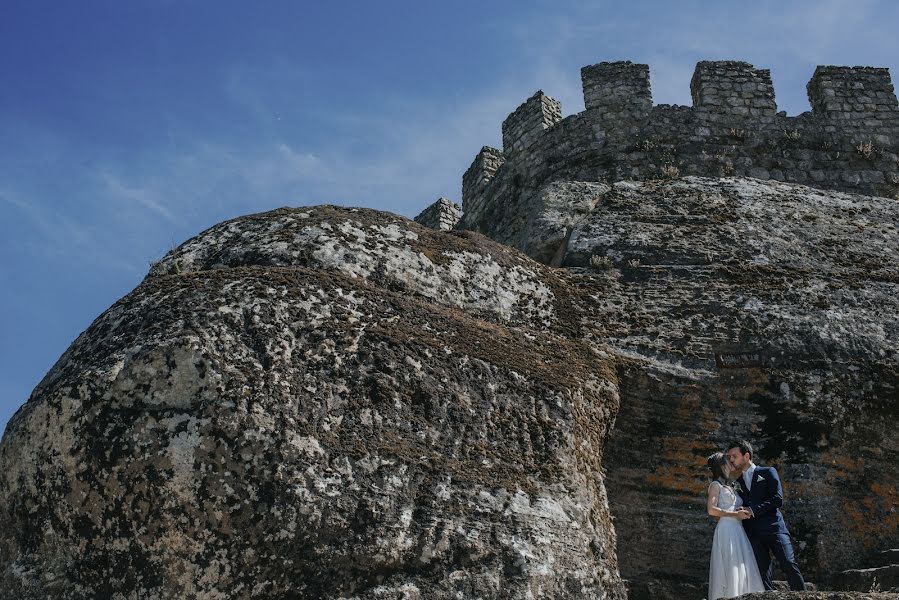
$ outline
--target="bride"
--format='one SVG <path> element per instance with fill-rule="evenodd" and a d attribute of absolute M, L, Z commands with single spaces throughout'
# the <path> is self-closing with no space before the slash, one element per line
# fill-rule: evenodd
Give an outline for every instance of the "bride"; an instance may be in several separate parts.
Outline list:
<path fill-rule="evenodd" d="M 720 598 L 733 598 L 747 593 L 764 591 L 764 587 L 751 545 L 740 521 L 751 518 L 751 512 L 742 508 L 742 502 L 729 481 L 732 470 L 724 454 L 719 451 L 708 458 L 708 466 L 714 479 L 708 490 L 707 513 L 719 520 L 714 532 L 711 555 L 708 595 L 709 600 L 716 600 Z"/>

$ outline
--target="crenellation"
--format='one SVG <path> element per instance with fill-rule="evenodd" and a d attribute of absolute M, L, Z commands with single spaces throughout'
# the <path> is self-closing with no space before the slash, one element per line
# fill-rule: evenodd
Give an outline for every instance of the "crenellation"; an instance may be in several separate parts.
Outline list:
<path fill-rule="evenodd" d="M 557 101 L 538 90 L 535 94 L 508 116 L 502 125 L 503 152 L 508 154 L 525 150 L 531 147 L 547 129 L 552 127 L 561 120 L 561 104 Z"/>
<path fill-rule="evenodd" d="M 714 115 L 735 115 L 757 119 L 772 119 L 777 111 L 770 71 L 755 69 L 750 63 L 733 61 L 702 61 L 697 64 L 690 85 L 694 108 L 699 112 Z"/>
<path fill-rule="evenodd" d="M 503 122 L 504 152 L 483 150 L 463 178 L 463 220 L 459 227 L 485 230 L 496 217 L 548 182 L 559 181 L 613 182 L 622 180 L 661 179 L 688 175 L 771 179 L 817 187 L 899 199 L 899 109 L 888 69 L 861 67 L 819 67 L 807 86 L 812 110 L 794 117 L 778 112 L 770 72 L 742 61 L 709 61 L 698 63 L 691 82 L 693 106 L 652 105 L 648 66 L 629 62 L 599 63 L 581 69 L 586 110 L 562 119 L 559 104 L 539 91 Z"/>
<path fill-rule="evenodd" d="M 845 120 L 860 120 L 877 127 L 879 121 L 899 119 L 899 107 L 888 68 L 858 67 L 818 66 L 807 86 L 808 97 L 814 113 L 822 118 Z"/>
<path fill-rule="evenodd" d="M 620 117 L 624 115 L 635 115 L 644 114 L 652 108 L 652 99 L 648 64 L 636 64 L 629 61 L 618 62 L 604 62 L 583 67 L 581 71 L 581 76 L 585 106 L 588 111 L 597 111 L 599 118 Z"/>

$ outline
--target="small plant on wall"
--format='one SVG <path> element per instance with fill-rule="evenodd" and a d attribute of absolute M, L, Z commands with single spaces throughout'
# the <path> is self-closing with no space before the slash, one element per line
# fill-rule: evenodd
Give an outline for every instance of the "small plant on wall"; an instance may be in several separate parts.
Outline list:
<path fill-rule="evenodd" d="M 856 152 L 863 157 L 868 160 L 873 159 L 877 154 L 877 149 L 873 142 L 869 141 L 861 142 L 856 146 Z"/>
<path fill-rule="evenodd" d="M 665 164 L 661 169 L 662 176 L 667 179 L 677 179 L 680 175 L 680 171 L 678 167 L 674 165 L 670 164 Z"/>
<path fill-rule="evenodd" d="M 607 269 L 612 267 L 612 260 L 610 257 L 601 255 L 592 255 L 590 258 L 590 265 L 597 269 Z"/>

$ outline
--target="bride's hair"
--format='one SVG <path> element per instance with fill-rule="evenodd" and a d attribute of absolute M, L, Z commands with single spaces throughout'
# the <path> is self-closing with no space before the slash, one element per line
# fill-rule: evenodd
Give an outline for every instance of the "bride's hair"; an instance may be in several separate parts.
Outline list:
<path fill-rule="evenodd" d="M 718 479 L 727 480 L 724 468 L 726 461 L 724 453 L 720 452 L 716 452 L 707 458 L 707 464 L 712 475 L 713 479 Z"/>

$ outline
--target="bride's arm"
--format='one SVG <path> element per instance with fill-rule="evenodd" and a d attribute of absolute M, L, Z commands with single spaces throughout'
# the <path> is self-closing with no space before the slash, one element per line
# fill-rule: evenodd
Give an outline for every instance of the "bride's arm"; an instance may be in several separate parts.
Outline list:
<path fill-rule="evenodd" d="M 729 511 L 721 509 L 717 506 L 719 494 L 722 486 L 716 482 L 712 482 L 708 490 L 707 509 L 707 513 L 711 516 L 718 518 L 723 517 L 727 517 L 744 518 L 741 516 L 747 514 L 743 511 Z"/>

